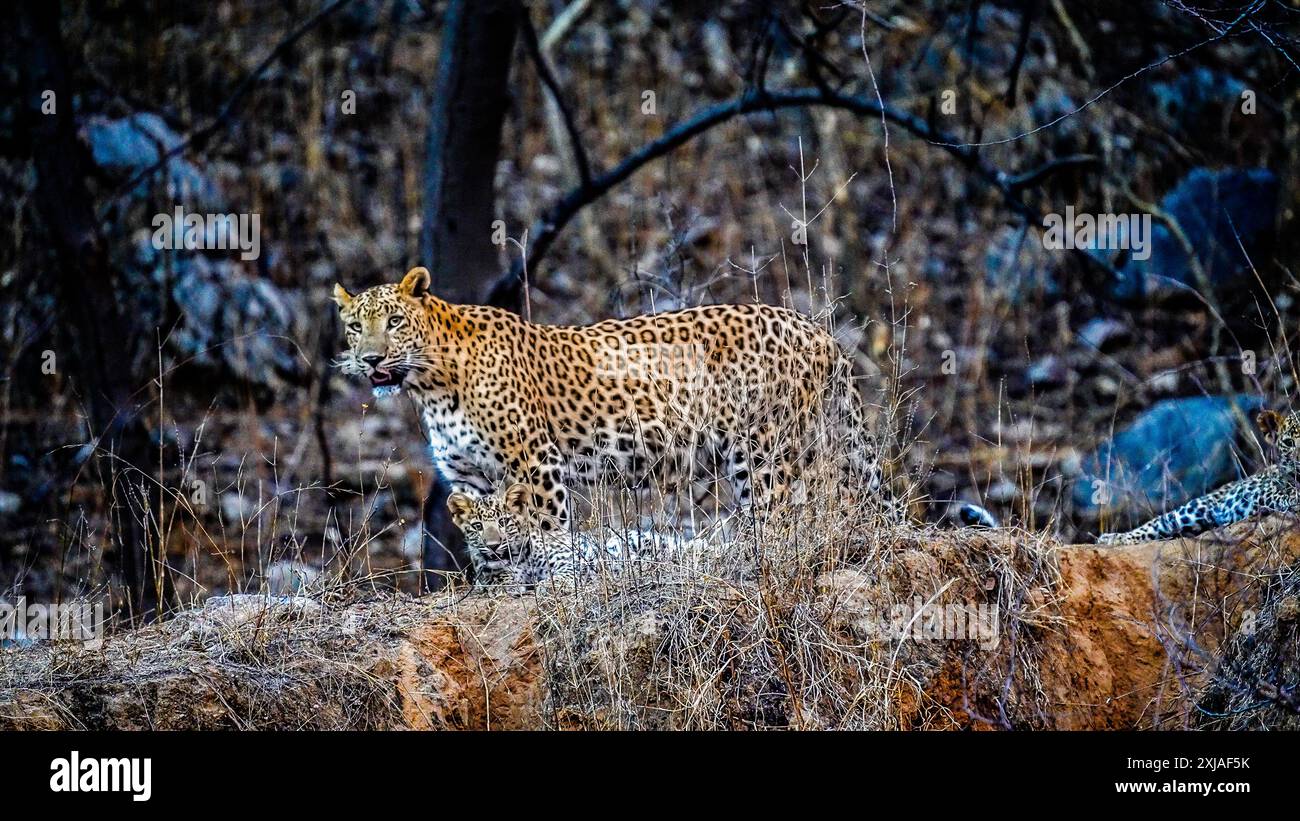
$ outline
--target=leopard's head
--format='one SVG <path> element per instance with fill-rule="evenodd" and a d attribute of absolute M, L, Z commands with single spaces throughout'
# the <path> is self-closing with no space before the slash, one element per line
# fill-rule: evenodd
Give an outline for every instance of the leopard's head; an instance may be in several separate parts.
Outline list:
<path fill-rule="evenodd" d="M 1266 437 L 1274 441 L 1277 448 L 1279 459 L 1288 462 L 1295 462 L 1300 455 L 1300 411 L 1291 412 L 1285 415 L 1266 409 L 1257 416 L 1257 424 Z"/>
<path fill-rule="evenodd" d="M 424 302 L 433 298 L 429 294 L 430 275 L 426 268 L 418 267 L 408 272 L 400 283 L 375 286 L 354 296 L 339 284 L 335 284 L 333 297 L 338 306 L 349 349 L 340 356 L 338 363 L 343 372 L 367 376 L 377 396 L 395 392 L 414 374 L 433 369 L 440 353 L 432 321 Z"/>
<path fill-rule="evenodd" d="M 461 492 L 454 492 L 448 497 L 447 506 L 453 522 L 464 534 L 467 546 L 489 560 L 507 560 L 523 546 L 523 524 L 529 490 L 523 483 L 515 483 L 501 493 L 479 499 Z"/>

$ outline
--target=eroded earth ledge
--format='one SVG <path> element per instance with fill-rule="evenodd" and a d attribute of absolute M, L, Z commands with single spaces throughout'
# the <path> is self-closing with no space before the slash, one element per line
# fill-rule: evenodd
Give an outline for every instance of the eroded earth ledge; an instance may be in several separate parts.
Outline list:
<path fill-rule="evenodd" d="M 1086 729 L 1297 726 L 1296 705 L 1278 683 L 1296 680 L 1299 529 L 1291 520 L 1273 519 L 1202 537 L 1118 548 L 1054 545 L 1021 532 L 919 532 L 846 548 L 835 562 L 801 560 L 796 538 L 790 555 L 757 556 L 756 570 L 723 576 L 671 568 L 651 578 L 597 579 L 576 592 L 519 597 L 462 591 L 419 599 L 387 595 L 363 602 L 336 590 L 309 597 L 222 596 L 164 623 L 110 636 L 98 650 L 63 644 L 0 651 L 0 729 L 203 729 L 871 728 L 886 729 L 1035 728 Z M 953 639 L 927 634 L 931 605 L 971 609 L 995 620 L 996 634 Z"/>

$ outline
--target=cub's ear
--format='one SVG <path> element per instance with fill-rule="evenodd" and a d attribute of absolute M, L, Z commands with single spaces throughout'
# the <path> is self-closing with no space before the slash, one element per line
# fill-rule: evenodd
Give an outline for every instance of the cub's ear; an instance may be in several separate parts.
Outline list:
<path fill-rule="evenodd" d="M 399 293 L 409 297 L 421 297 L 427 293 L 430 285 L 430 273 L 426 267 L 417 267 L 410 270 L 405 276 L 399 285 Z"/>
<path fill-rule="evenodd" d="M 333 299 L 340 308 L 347 308 L 353 302 L 353 296 L 346 291 L 341 284 L 335 283 L 333 291 Z"/>
<path fill-rule="evenodd" d="M 509 510 L 518 514 L 524 513 L 527 509 L 531 496 L 531 490 L 528 485 L 521 483 L 513 483 L 505 492 L 504 499 L 505 507 Z"/>
<path fill-rule="evenodd" d="M 1280 413 L 1270 410 L 1264 410 L 1259 413 L 1256 418 L 1256 422 L 1260 430 L 1264 435 L 1266 439 L 1271 440 L 1276 436 L 1284 421 L 1283 417 Z"/>
<path fill-rule="evenodd" d="M 468 519 L 473 507 L 473 500 L 464 493 L 454 492 L 447 498 L 447 507 L 454 523 L 458 528 L 463 526 L 464 522 Z"/>

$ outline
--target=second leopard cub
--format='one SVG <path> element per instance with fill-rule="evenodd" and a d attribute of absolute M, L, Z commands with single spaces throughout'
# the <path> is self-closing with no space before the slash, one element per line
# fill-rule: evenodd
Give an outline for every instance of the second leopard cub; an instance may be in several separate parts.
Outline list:
<path fill-rule="evenodd" d="M 1284 417 L 1274 411 L 1263 411 L 1258 418 L 1259 428 L 1268 436 L 1276 432 L 1277 462 L 1244 479 L 1226 485 L 1204 496 L 1199 497 L 1128 532 L 1102 534 L 1098 539 L 1099 544 L 1134 544 L 1148 541 L 1193 535 L 1264 513 L 1300 512 L 1300 454 L 1296 451 L 1300 443 L 1300 412 L 1293 412 Z"/>
<path fill-rule="evenodd" d="M 598 572 L 603 567 L 617 573 L 634 563 L 666 558 L 681 553 L 684 549 L 698 546 L 696 542 L 651 532 L 634 532 L 626 538 L 612 537 L 603 541 L 589 534 L 550 530 L 531 524 L 527 514 L 530 491 L 527 485 L 516 483 L 499 493 L 481 498 L 458 492 L 449 495 L 447 503 L 453 522 L 463 531 L 478 585 L 503 582 L 512 587 L 527 587 L 551 580 L 568 580 Z"/>

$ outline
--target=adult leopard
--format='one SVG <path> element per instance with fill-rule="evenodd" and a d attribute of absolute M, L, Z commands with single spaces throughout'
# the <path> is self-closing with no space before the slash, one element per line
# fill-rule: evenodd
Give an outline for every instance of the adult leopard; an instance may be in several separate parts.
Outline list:
<path fill-rule="evenodd" d="M 450 304 L 429 293 L 429 271 L 417 266 L 398 283 L 381 284 L 354 295 L 338 284 L 333 288 L 349 347 L 338 363 L 345 372 L 366 376 L 377 394 L 406 391 L 422 419 L 436 468 L 455 491 L 487 496 L 498 483 L 525 483 L 536 518 L 548 529 L 568 525 L 573 487 L 605 479 L 634 485 L 657 478 L 663 487 L 675 487 L 705 464 L 722 467 L 740 507 L 762 506 L 789 489 L 818 454 L 830 456 L 845 487 L 867 503 L 881 502 L 881 461 L 848 361 L 829 332 L 794 310 L 764 305 L 715 305 L 580 326 L 543 326 L 494 307 Z"/>

